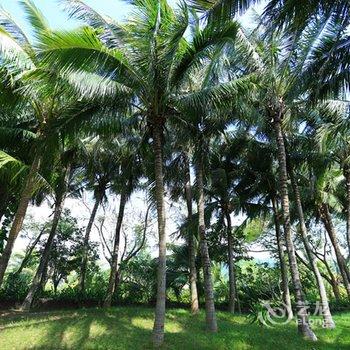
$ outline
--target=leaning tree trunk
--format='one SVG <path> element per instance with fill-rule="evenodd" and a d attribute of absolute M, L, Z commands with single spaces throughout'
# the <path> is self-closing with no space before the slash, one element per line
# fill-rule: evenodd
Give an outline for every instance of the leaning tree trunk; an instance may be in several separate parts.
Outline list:
<path fill-rule="evenodd" d="M 325 260 L 324 262 L 322 259 L 322 262 L 325 266 L 328 273 L 328 275 L 325 274 L 326 277 L 325 278 L 331 286 L 334 296 L 337 302 L 339 302 L 341 298 L 340 289 L 339 291 L 339 286 L 338 282 L 329 265 L 327 261 Z"/>
<path fill-rule="evenodd" d="M 26 212 L 35 187 L 37 173 L 40 167 L 41 162 L 42 158 L 37 154 L 34 159 L 30 169 L 23 189 L 21 193 L 21 197 L 19 203 L 7 240 L 7 242 L 0 259 L 0 287 L 3 281 L 5 272 L 12 252 L 15 241 L 22 227 Z"/>
<path fill-rule="evenodd" d="M 229 281 L 229 312 L 233 313 L 235 312 L 236 290 L 236 279 L 235 275 L 234 256 L 234 248 L 233 239 L 232 226 L 230 214 L 227 210 L 225 213 L 227 224 L 228 249 L 228 259 Z"/>
<path fill-rule="evenodd" d="M 217 332 L 217 322 L 214 301 L 214 294 L 210 259 L 209 254 L 206 235 L 205 220 L 204 197 L 204 180 L 203 157 L 201 154 L 198 161 L 197 177 L 198 195 L 198 206 L 199 226 L 198 226 L 200 241 L 200 248 L 202 261 L 204 284 L 205 299 L 206 319 L 206 326 L 208 331 L 213 332 Z M 199 150 L 202 152 L 202 149 Z"/>
<path fill-rule="evenodd" d="M 158 221 L 159 251 L 157 278 L 157 294 L 156 301 L 155 318 L 153 330 L 153 343 L 155 347 L 161 346 L 164 340 L 165 309 L 166 299 L 166 239 L 167 241 L 165 226 L 166 221 L 165 212 L 164 189 L 163 166 L 163 151 L 162 147 L 163 127 L 163 121 L 155 120 L 153 124 L 153 146 L 154 152 L 155 190 L 156 201 Z"/>
<path fill-rule="evenodd" d="M 120 242 L 120 236 L 125 207 L 127 201 L 127 197 L 125 191 L 121 192 L 119 211 L 117 221 L 113 247 L 111 263 L 111 268 L 108 287 L 106 297 L 104 301 L 104 307 L 110 307 L 111 305 L 112 299 L 115 289 L 118 267 L 119 250 Z"/>
<path fill-rule="evenodd" d="M 189 231 L 188 234 L 189 262 L 189 266 L 190 272 L 189 278 L 190 282 L 191 306 L 191 310 L 192 314 L 198 313 L 199 309 L 199 303 L 197 285 L 196 257 L 196 252 L 195 241 L 192 232 Z M 190 166 L 188 156 L 189 155 L 185 154 L 185 174 L 186 178 L 185 189 L 185 193 L 188 215 L 188 221 L 191 222 L 193 213 L 192 200 L 192 193 L 190 171 Z"/>
<path fill-rule="evenodd" d="M 70 167 L 66 166 L 65 172 L 62 185 L 59 189 L 56 199 L 54 214 L 51 229 L 46 243 L 44 249 L 43 253 L 40 259 L 39 265 L 27 295 L 21 307 L 22 311 L 29 311 L 31 307 L 34 300 L 35 296 L 41 285 L 42 279 L 43 281 L 43 276 L 46 272 L 47 267 L 54 239 L 56 234 L 57 228 L 61 215 L 63 208 L 64 202 L 67 192 L 68 183 L 70 172 Z"/>
<path fill-rule="evenodd" d="M 346 184 L 346 235 L 348 252 L 349 260 L 350 258 L 350 168 L 347 166 L 346 168 L 345 166 L 343 171 L 344 175 Z"/>
<path fill-rule="evenodd" d="M 27 251 L 25 256 L 21 263 L 20 267 L 18 269 L 14 274 L 16 275 L 20 275 L 22 271 L 27 265 L 32 254 L 34 249 L 40 240 L 45 231 L 46 227 L 46 225 L 45 225 L 31 245 Z"/>
<path fill-rule="evenodd" d="M 85 283 L 87 267 L 88 260 L 89 244 L 90 235 L 92 228 L 96 215 L 101 200 L 99 195 L 97 195 L 95 199 L 95 201 L 93 209 L 90 216 L 88 224 L 86 228 L 83 245 L 83 254 L 81 267 L 80 271 L 79 286 L 80 293 L 85 291 Z"/>
<path fill-rule="evenodd" d="M 281 111 L 279 114 L 274 116 L 274 125 L 277 148 L 278 165 L 279 175 L 280 190 L 283 218 L 283 224 L 291 274 L 297 307 L 298 331 L 305 337 L 316 342 L 317 339 L 309 324 L 309 319 L 303 293 L 295 251 L 291 230 L 290 213 L 289 203 L 288 184 L 286 153 L 282 128 L 282 122 L 281 118 L 282 114 Z"/>
<path fill-rule="evenodd" d="M 291 181 L 298 213 L 300 228 L 301 236 L 307 256 L 316 279 L 317 284 L 322 308 L 323 326 L 326 328 L 335 328 L 335 324 L 332 317 L 330 310 L 329 305 L 327 294 L 324 282 L 319 269 L 317 265 L 317 259 L 313 252 L 308 238 L 304 215 L 299 188 L 297 184 L 292 170 L 290 170 L 290 177 Z"/>
<path fill-rule="evenodd" d="M 329 210 L 328 205 L 323 203 L 319 209 L 320 216 L 328 234 L 335 252 L 336 258 L 342 278 L 344 286 L 346 290 L 349 301 L 350 299 L 350 291 L 349 272 L 344 258 L 341 252 L 337 238 L 337 235 L 333 223 Z"/>
<path fill-rule="evenodd" d="M 290 294 L 289 285 L 287 265 L 285 258 L 284 248 L 282 240 L 282 236 L 280 227 L 279 216 L 277 206 L 276 197 L 272 197 L 272 202 L 274 221 L 276 235 L 276 239 L 278 252 L 278 256 L 280 265 L 282 285 L 283 291 L 283 301 L 285 305 L 288 317 L 288 319 L 293 319 L 293 314 Z"/>

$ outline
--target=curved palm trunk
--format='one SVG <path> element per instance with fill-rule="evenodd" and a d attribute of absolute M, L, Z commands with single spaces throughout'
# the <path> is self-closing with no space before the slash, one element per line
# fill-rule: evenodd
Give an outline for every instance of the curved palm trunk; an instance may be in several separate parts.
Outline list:
<path fill-rule="evenodd" d="M 189 257 L 189 265 L 190 273 L 189 277 L 190 281 L 191 305 L 191 310 L 192 314 L 198 313 L 199 309 L 199 303 L 197 285 L 196 257 L 196 250 L 195 243 L 193 235 L 189 233 L 188 237 Z M 192 191 L 191 186 L 190 167 L 189 160 L 187 154 L 185 154 L 185 177 L 186 175 L 185 193 L 188 215 L 188 220 L 192 220 L 193 211 L 192 204 Z"/>
<path fill-rule="evenodd" d="M 347 244 L 349 260 L 350 258 L 350 171 L 349 167 L 344 167 L 343 173 L 344 173 L 345 180 L 346 184 L 346 232 Z"/>
<path fill-rule="evenodd" d="M 117 221 L 113 247 L 111 263 L 111 268 L 108 287 L 106 297 L 104 301 L 104 307 L 110 307 L 111 305 L 112 299 L 115 289 L 118 267 L 118 262 L 120 242 L 120 236 L 122 224 L 127 197 L 124 191 L 121 194 L 119 210 Z"/>
<path fill-rule="evenodd" d="M 159 252 L 157 276 L 157 293 L 154 325 L 153 330 L 153 343 L 155 347 L 159 347 L 163 343 L 164 339 L 165 310 L 166 298 L 166 236 L 165 225 L 166 221 L 165 212 L 164 189 L 163 169 L 162 138 L 163 131 L 162 124 L 156 121 L 153 126 L 153 146 L 155 159 L 154 161 L 155 181 L 156 203 L 157 207 L 158 225 L 159 247 Z"/>
<path fill-rule="evenodd" d="M 313 254 L 307 234 L 307 230 L 306 226 L 299 188 L 295 180 L 294 175 L 292 170 L 290 170 L 290 176 L 299 218 L 299 222 L 300 226 L 301 236 L 304 246 L 306 252 L 313 272 L 315 276 L 318 288 L 321 303 L 322 313 L 325 328 L 335 328 L 335 324 L 332 318 L 330 310 L 329 305 L 327 294 L 324 282 L 319 269 L 317 265 L 317 260 L 315 255 Z"/>
<path fill-rule="evenodd" d="M 278 161 L 280 189 L 283 217 L 283 224 L 285 235 L 286 245 L 288 253 L 289 262 L 297 307 L 298 331 L 305 337 L 316 342 L 317 339 L 309 324 L 309 319 L 303 293 L 295 251 L 291 230 L 289 202 L 287 169 L 286 154 L 281 122 L 281 113 L 274 117 L 274 124 L 278 155 Z"/>
<path fill-rule="evenodd" d="M 234 247 L 232 229 L 232 225 L 231 220 L 230 213 L 226 211 L 225 213 L 227 224 L 228 249 L 228 259 L 229 281 L 229 312 L 233 313 L 235 312 L 236 290 L 236 279 L 235 275 L 234 256 Z"/>
<path fill-rule="evenodd" d="M 26 212 L 35 187 L 35 178 L 40 167 L 42 156 L 36 155 L 34 159 L 32 164 L 24 186 L 16 213 L 8 237 L 6 244 L 0 259 L 0 287 L 3 281 L 5 272 L 8 265 L 9 259 L 10 259 L 15 241 L 22 227 Z"/>
<path fill-rule="evenodd" d="M 40 287 L 43 280 L 43 276 L 45 275 L 50 255 L 51 250 L 59 221 L 63 208 L 65 198 L 67 191 L 69 177 L 70 167 L 66 166 L 63 182 L 56 199 L 54 214 L 51 228 L 48 239 L 45 245 L 43 254 L 42 255 L 35 275 L 28 293 L 21 307 L 22 311 L 29 311 L 31 307 L 34 300 L 36 294 Z"/>
<path fill-rule="evenodd" d="M 329 210 L 328 205 L 323 203 L 319 208 L 320 217 L 325 227 L 330 239 L 335 252 L 336 258 L 342 278 L 344 286 L 346 290 L 349 301 L 350 299 L 350 288 L 349 275 L 349 271 L 346 265 L 345 259 L 342 254 L 339 245 L 336 232 L 333 223 Z"/>
<path fill-rule="evenodd" d="M 85 284 L 87 265 L 88 260 L 89 244 L 90 235 L 92 228 L 100 202 L 100 196 L 96 196 L 94 206 L 89 219 L 88 225 L 87 225 L 83 243 L 84 247 L 82 261 L 81 270 L 80 268 L 79 288 L 80 292 L 84 292 L 85 290 Z"/>
<path fill-rule="evenodd" d="M 290 294 L 289 285 L 287 265 L 286 263 L 283 244 L 282 240 L 282 236 L 280 228 L 280 224 L 278 215 L 277 204 L 275 197 L 272 197 L 272 204 L 274 215 L 274 223 L 275 227 L 276 237 L 280 267 L 283 292 L 283 301 L 285 305 L 289 320 L 293 318 L 293 314 Z"/>
<path fill-rule="evenodd" d="M 198 226 L 200 241 L 200 246 L 202 262 L 204 283 L 205 300 L 206 318 L 206 326 L 208 331 L 213 332 L 217 332 L 217 324 L 214 301 L 214 294 L 212 277 L 211 268 L 211 263 L 207 244 L 205 222 L 204 197 L 204 178 L 203 160 L 201 155 L 198 163 L 197 176 L 198 196 L 199 194 L 198 203 L 199 226 Z"/>

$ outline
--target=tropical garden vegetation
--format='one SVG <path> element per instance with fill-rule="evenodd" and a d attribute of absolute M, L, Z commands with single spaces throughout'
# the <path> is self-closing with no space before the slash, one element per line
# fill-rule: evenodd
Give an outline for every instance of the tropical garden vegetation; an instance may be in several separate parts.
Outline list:
<path fill-rule="evenodd" d="M 170 4 L 165 0 L 128 0 L 132 12 L 121 22 L 97 11 L 82 0 L 60 0 L 63 10 L 80 24 L 74 29 L 52 29 L 33 0 L 19 0 L 31 30 L 28 34 L 3 8 L 0 13 L 0 289 L 1 349 L 53 348 L 126 349 L 130 348 L 209 349 L 348 349 L 350 340 L 346 330 L 350 321 L 350 215 L 349 33 L 350 7 L 349 1 L 241 0 L 189 0 Z M 26 335 L 21 341 L 16 335 L 19 327 Z M 33 315 L 31 310 L 57 310 Z M 79 214 L 85 210 L 89 214 L 83 219 Z"/>

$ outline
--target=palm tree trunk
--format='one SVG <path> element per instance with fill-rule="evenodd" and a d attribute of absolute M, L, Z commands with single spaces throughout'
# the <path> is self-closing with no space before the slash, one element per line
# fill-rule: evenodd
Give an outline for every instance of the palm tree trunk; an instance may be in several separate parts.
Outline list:
<path fill-rule="evenodd" d="M 339 291 L 339 286 L 338 282 L 329 265 L 327 261 L 322 261 L 324 264 L 328 273 L 328 275 L 326 279 L 331 286 L 335 299 L 339 302 L 341 298 L 340 289 Z"/>
<path fill-rule="evenodd" d="M 127 196 L 124 190 L 121 194 L 120 200 L 119 211 L 117 221 L 113 247 L 111 263 L 111 268 L 108 287 L 106 297 L 104 301 L 104 307 L 111 307 L 112 298 L 114 293 L 118 267 L 119 250 L 120 244 L 120 236 L 125 207 L 127 200 Z"/>
<path fill-rule="evenodd" d="M 332 277 L 330 277 L 328 281 L 331 286 L 335 300 L 338 302 L 340 302 L 341 298 L 341 296 L 338 283 L 333 274 L 332 273 Z"/>
<path fill-rule="evenodd" d="M 236 290 L 236 279 L 235 275 L 234 256 L 234 246 L 233 241 L 232 226 L 230 214 L 227 210 L 225 213 L 227 224 L 228 249 L 228 259 L 229 281 L 229 312 L 233 313 L 235 312 Z"/>
<path fill-rule="evenodd" d="M 349 271 L 346 265 L 345 259 L 342 254 L 339 245 L 336 232 L 333 223 L 329 210 L 328 205 L 323 203 L 319 208 L 320 217 L 325 227 L 330 239 L 335 252 L 336 258 L 342 278 L 344 286 L 346 290 L 349 301 L 350 299 L 350 288 L 349 275 Z"/>
<path fill-rule="evenodd" d="M 68 183 L 70 172 L 70 166 L 66 166 L 65 172 L 62 185 L 58 192 L 56 199 L 54 214 L 51 228 L 48 239 L 45 245 L 43 254 L 42 255 L 35 275 L 28 293 L 21 307 L 22 311 L 29 311 L 31 307 L 34 300 L 35 296 L 41 285 L 43 278 L 43 276 L 46 272 L 51 250 L 56 233 L 58 224 L 60 219 L 63 208 L 64 202 L 67 192 Z"/>
<path fill-rule="evenodd" d="M 293 319 L 293 313 L 290 294 L 289 285 L 287 265 L 285 258 L 284 247 L 283 248 L 282 236 L 280 228 L 279 216 L 277 206 L 277 202 L 275 197 L 273 195 L 272 200 L 272 204 L 274 215 L 274 220 L 276 236 L 277 245 L 279 261 L 280 265 L 281 275 L 283 294 L 283 301 L 285 305 L 288 317 L 288 319 Z"/>
<path fill-rule="evenodd" d="M 0 259 L 0 287 L 3 281 L 5 272 L 8 265 L 9 259 L 10 259 L 15 241 L 22 227 L 26 212 L 35 187 L 36 177 L 38 171 L 41 163 L 42 157 L 37 154 L 34 159 L 30 169 L 23 189 L 21 193 L 21 197 L 19 203 L 7 240 L 6 244 Z"/>
<path fill-rule="evenodd" d="M 215 308 L 214 301 L 214 294 L 210 259 L 209 254 L 206 236 L 205 220 L 204 199 L 204 180 L 203 157 L 201 154 L 198 163 L 197 175 L 198 197 L 198 204 L 199 226 L 198 226 L 200 241 L 200 246 L 202 261 L 204 284 L 205 299 L 206 319 L 206 326 L 208 331 L 213 332 L 217 332 L 217 324 Z M 202 152 L 202 148 L 200 148 L 200 152 Z"/>
<path fill-rule="evenodd" d="M 297 306 L 298 330 L 303 336 L 311 340 L 315 341 L 317 340 L 316 336 L 310 328 L 309 319 L 303 293 L 295 251 L 291 230 L 290 213 L 289 203 L 288 184 L 286 153 L 282 129 L 281 116 L 281 112 L 279 115 L 275 115 L 274 119 L 275 137 L 276 137 L 279 174 L 280 190 L 283 218 L 283 224 L 291 274 Z"/>
<path fill-rule="evenodd" d="M 29 260 L 34 249 L 40 240 L 45 231 L 46 227 L 44 227 L 40 232 L 36 238 L 27 251 L 25 256 L 21 263 L 20 267 L 18 269 L 15 273 L 17 275 L 21 274 L 22 270 L 26 267 Z"/>
<path fill-rule="evenodd" d="M 317 265 L 317 258 L 313 253 L 308 238 L 304 215 L 299 188 L 297 184 L 292 170 L 290 170 L 290 177 L 291 181 L 298 213 L 300 228 L 301 236 L 304 246 L 307 255 L 313 272 L 315 276 L 319 292 L 320 299 L 321 303 L 323 322 L 323 326 L 326 328 L 335 328 L 335 324 L 332 318 L 330 310 L 329 305 L 327 294 L 324 282 L 319 269 Z"/>
<path fill-rule="evenodd" d="M 345 166 L 343 171 L 344 175 L 346 184 L 346 232 L 347 244 L 349 260 L 350 258 L 350 168 Z"/>
<path fill-rule="evenodd" d="M 90 216 L 88 224 L 86 228 L 83 245 L 84 248 L 83 253 L 82 262 L 80 271 L 79 288 L 80 292 L 84 293 L 85 289 L 85 284 L 87 265 L 88 260 L 89 244 L 90 235 L 92 228 L 100 202 L 100 197 L 98 194 L 95 199 L 95 201 L 93 209 Z"/>
<path fill-rule="evenodd" d="M 188 232 L 189 261 L 189 265 L 190 273 L 189 277 L 190 281 L 191 305 L 191 313 L 194 314 L 198 313 L 199 309 L 198 293 L 197 288 L 197 282 L 196 259 L 196 250 L 194 238 L 191 232 Z M 192 193 L 190 171 L 190 166 L 188 156 L 189 155 L 185 154 L 185 177 L 186 175 L 185 193 L 188 215 L 188 221 L 192 220 L 193 211 L 192 204 Z"/>
<path fill-rule="evenodd" d="M 154 158 L 155 184 L 155 191 L 158 221 L 159 253 L 157 276 L 157 293 L 155 313 L 155 318 L 153 330 L 153 343 L 155 347 L 161 346 L 164 340 L 165 309 L 166 299 L 166 242 L 167 240 L 165 226 L 166 221 L 165 212 L 164 190 L 163 167 L 163 148 L 162 144 L 163 130 L 163 126 L 161 122 L 155 121 L 153 124 L 153 145 L 155 160 Z"/>

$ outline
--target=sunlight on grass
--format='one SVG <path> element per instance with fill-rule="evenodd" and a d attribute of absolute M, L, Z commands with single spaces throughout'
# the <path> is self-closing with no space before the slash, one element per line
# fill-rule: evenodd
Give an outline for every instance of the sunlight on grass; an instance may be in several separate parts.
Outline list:
<path fill-rule="evenodd" d="M 104 325 L 95 321 L 93 321 L 90 325 L 89 334 L 89 338 L 94 338 L 105 335 L 108 331 L 108 330 L 107 326 Z"/>
<path fill-rule="evenodd" d="M 0 350 L 49 349 L 57 350 L 62 349 L 93 349 L 144 350 L 151 349 L 151 337 L 154 313 L 152 309 L 144 308 L 120 307 L 107 310 L 94 309 L 70 312 L 71 311 L 36 314 L 6 316 L 1 320 L 0 345 Z M 205 331 L 205 316 L 203 311 L 192 317 L 187 310 L 168 310 L 165 331 L 165 349 L 170 350 L 253 350 L 266 350 L 270 349 L 287 350 L 350 350 L 350 336 L 349 331 L 350 313 L 337 314 L 334 318 L 338 327 L 334 330 L 327 330 L 315 326 L 315 331 L 319 339 L 317 343 L 309 343 L 297 335 L 295 324 L 281 325 L 274 328 L 268 328 L 249 323 L 245 316 L 237 316 L 222 312 L 218 313 L 219 332 L 215 334 L 210 334 Z"/>
<path fill-rule="evenodd" d="M 153 322 L 151 319 L 147 319 L 138 317 L 133 317 L 135 318 L 132 318 L 131 322 L 133 326 L 143 329 L 152 330 Z"/>

